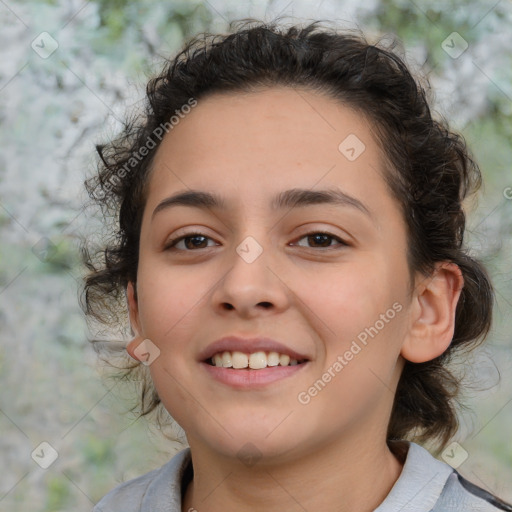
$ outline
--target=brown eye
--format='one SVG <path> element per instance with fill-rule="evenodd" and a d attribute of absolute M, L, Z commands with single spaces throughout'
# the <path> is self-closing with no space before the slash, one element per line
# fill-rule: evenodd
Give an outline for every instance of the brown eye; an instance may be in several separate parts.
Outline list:
<path fill-rule="evenodd" d="M 208 247 L 206 240 L 212 240 L 211 238 L 201 233 L 197 232 L 198 233 L 190 233 L 183 235 L 171 240 L 166 245 L 165 250 L 183 250 L 188 252 L 195 249 L 204 249 Z M 180 247 L 176 247 L 183 241 L 185 246 Z"/>
<path fill-rule="evenodd" d="M 208 246 L 208 240 L 213 240 L 213 239 L 199 232 L 185 234 L 171 240 L 166 245 L 165 250 L 175 250 L 189 252 L 199 249 L 205 249 L 213 245 Z M 307 239 L 309 245 L 305 246 L 301 244 L 295 244 L 301 246 L 301 247 L 327 249 L 336 248 L 336 245 L 332 245 L 332 241 L 334 240 L 338 242 L 338 246 L 348 246 L 349 244 L 339 237 L 333 234 L 326 232 L 311 232 L 302 236 L 299 240 Z M 181 248 L 177 245 L 183 242 Z"/>
<path fill-rule="evenodd" d="M 344 240 L 337 236 L 330 233 L 324 232 L 312 232 L 308 233 L 298 240 L 307 239 L 308 243 L 313 244 L 313 247 L 308 248 L 332 248 L 336 246 L 331 245 L 332 240 L 338 241 L 340 245 L 345 246 L 349 246 Z M 297 245 L 304 247 L 304 245 L 298 244 Z"/>

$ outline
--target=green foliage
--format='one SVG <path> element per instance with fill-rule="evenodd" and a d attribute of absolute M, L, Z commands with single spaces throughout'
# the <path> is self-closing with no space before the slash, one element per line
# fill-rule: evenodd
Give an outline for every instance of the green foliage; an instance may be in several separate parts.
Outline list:
<path fill-rule="evenodd" d="M 47 488 L 48 492 L 44 512 L 53 512 L 66 509 L 66 506 L 69 502 L 71 492 L 69 480 L 63 476 L 55 475 L 51 475 L 48 480 Z"/>
<path fill-rule="evenodd" d="M 91 434 L 82 440 L 82 444 L 81 448 L 85 461 L 93 467 L 101 467 L 111 462 L 115 456 L 112 440 L 108 438 L 106 439 L 95 436 Z"/>
<path fill-rule="evenodd" d="M 201 27 L 206 27 L 211 24 L 212 16 L 209 10 L 198 0 L 187 1 L 183 0 L 165 3 L 155 0 L 142 0 L 138 2 L 132 2 L 128 0 L 96 0 L 99 8 L 100 25 L 107 29 L 109 41 L 114 44 L 125 36 L 131 27 L 137 27 L 138 32 L 141 27 L 141 20 L 150 19 L 155 12 L 159 14 L 155 29 L 164 31 L 179 28 L 185 38 L 193 34 Z"/>

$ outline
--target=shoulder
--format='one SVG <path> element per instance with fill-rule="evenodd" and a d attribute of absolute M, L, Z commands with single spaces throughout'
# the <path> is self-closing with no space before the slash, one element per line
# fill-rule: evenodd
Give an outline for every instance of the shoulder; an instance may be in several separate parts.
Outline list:
<path fill-rule="evenodd" d="M 446 463 L 434 457 L 429 451 L 417 444 L 410 442 L 394 442 L 390 447 L 397 457 L 403 461 L 405 456 L 404 465 L 400 476 L 386 498 L 374 512 L 395 512 L 399 511 L 422 512 L 512 512 L 512 506 L 503 501 L 465 479 L 452 467 Z"/>
<path fill-rule="evenodd" d="M 512 512 L 512 505 L 508 504 L 492 494 L 470 482 L 461 476 L 457 471 L 453 471 L 448 479 L 441 495 L 432 512 L 455 512 L 459 511 L 482 512 L 499 512 L 501 511 Z"/>
<path fill-rule="evenodd" d="M 144 498 L 147 488 L 153 480 L 162 470 L 162 468 L 151 471 L 144 475 L 123 483 L 113 489 L 102 498 L 93 509 L 93 512 L 112 512 L 116 511 L 133 512 L 141 510 L 142 499 Z"/>
<path fill-rule="evenodd" d="M 178 453 L 167 463 L 161 467 L 119 485 L 109 492 L 97 503 L 91 512 L 142 512 L 152 505 L 158 506 L 159 501 L 163 501 L 170 507 L 165 509 L 171 511 L 174 500 L 180 504 L 181 511 L 181 477 L 186 466 L 190 459 L 190 449 L 186 448 Z"/>

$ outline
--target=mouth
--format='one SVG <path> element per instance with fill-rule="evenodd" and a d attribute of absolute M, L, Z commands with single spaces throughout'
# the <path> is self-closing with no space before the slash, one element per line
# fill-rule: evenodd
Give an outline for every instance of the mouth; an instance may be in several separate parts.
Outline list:
<path fill-rule="evenodd" d="M 228 336 L 215 341 L 198 354 L 198 362 L 209 377 L 222 384 L 238 390 L 268 390 L 271 384 L 277 384 L 284 380 L 303 373 L 312 361 L 311 357 L 297 351 L 283 343 L 269 338 L 260 337 L 248 338 L 237 336 Z"/>
<path fill-rule="evenodd" d="M 230 368 L 238 370 L 260 370 L 268 368 L 295 366 L 308 362 L 307 358 L 299 359 L 291 358 L 290 355 L 272 351 L 267 352 L 263 351 L 258 351 L 250 353 L 246 353 L 238 351 L 223 351 L 216 353 L 202 362 L 212 366 L 222 368 Z"/>
<path fill-rule="evenodd" d="M 247 369 L 258 370 L 268 368 L 294 366 L 302 364 L 310 359 L 307 355 L 294 350 L 285 344 L 269 338 L 260 337 L 252 338 L 246 338 L 235 336 L 229 336 L 219 339 L 208 346 L 197 356 L 199 361 L 218 368 Z"/>

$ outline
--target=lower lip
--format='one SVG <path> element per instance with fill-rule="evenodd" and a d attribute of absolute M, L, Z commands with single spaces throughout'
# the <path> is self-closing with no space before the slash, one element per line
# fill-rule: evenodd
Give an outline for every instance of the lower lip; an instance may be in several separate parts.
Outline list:
<path fill-rule="evenodd" d="M 308 362 L 292 366 L 283 366 L 269 367 L 262 369 L 238 369 L 218 367 L 202 362 L 201 364 L 210 375 L 216 380 L 232 387 L 243 389 L 259 388 L 266 385 L 292 376 L 297 374 L 307 366 Z"/>

